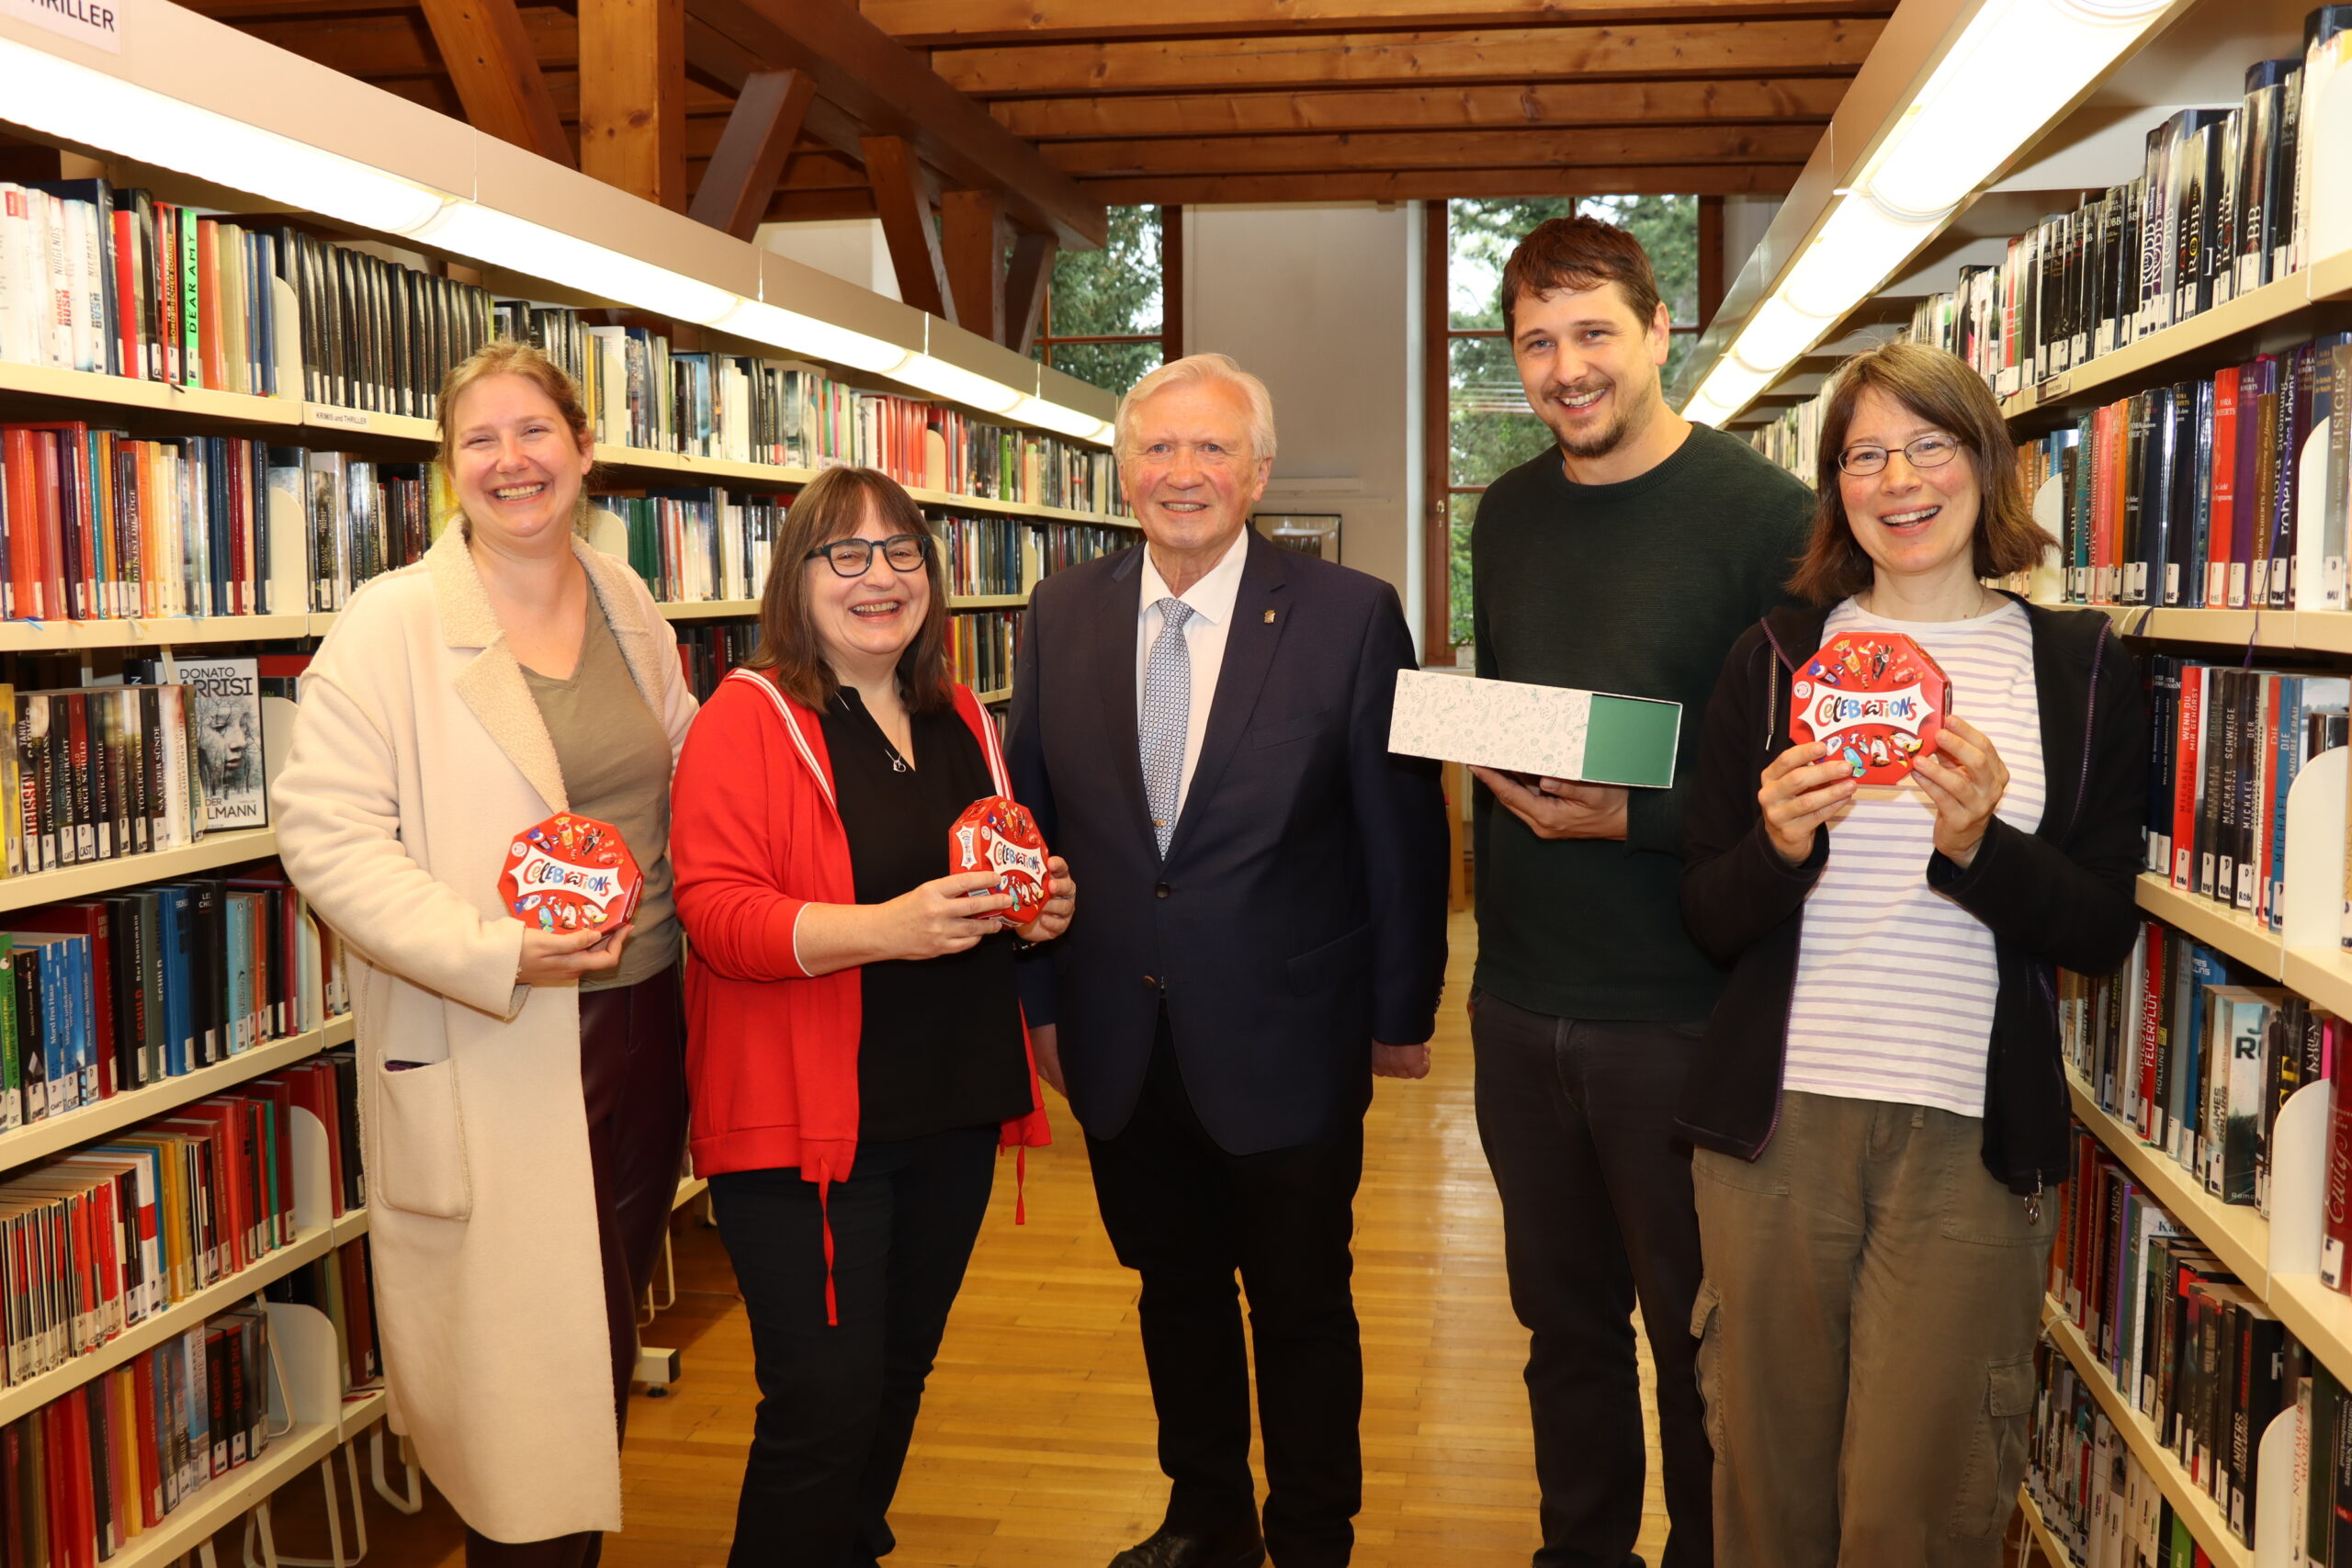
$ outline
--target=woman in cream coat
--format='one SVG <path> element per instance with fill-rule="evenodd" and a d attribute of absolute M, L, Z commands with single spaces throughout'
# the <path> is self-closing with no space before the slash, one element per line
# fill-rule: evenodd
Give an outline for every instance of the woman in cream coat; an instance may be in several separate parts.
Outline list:
<path fill-rule="evenodd" d="M 637 574 L 576 536 L 593 448 L 574 386 L 535 349 L 500 342 L 452 372 L 442 397 L 443 460 L 464 509 L 420 563 L 377 579 L 355 595 L 304 677 L 292 753 L 276 788 L 279 849 L 289 874 L 353 953 L 378 1314 L 395 1428 L 410 1436 L 424 1470 L 467 1523 L 470 1568 L 586 1568 L 621 1518 L 618 1449 L 634 1345 L 633 1315 L 671 1207 L 685 1126 L 666 845 L 668 774 L 693 714 L 670 630 Z M 529 930 L 503 906 L 496 884 L 514 835 L 560 810 L 616 818 L 626 797 L 642 825 L 618 824 L 649 874 L 645 903 L 620 933 Z M 634 749 L 636 774 L 616 796 L 607 760 Z M 582 989 L 649 968 L 624 990 Z"/>

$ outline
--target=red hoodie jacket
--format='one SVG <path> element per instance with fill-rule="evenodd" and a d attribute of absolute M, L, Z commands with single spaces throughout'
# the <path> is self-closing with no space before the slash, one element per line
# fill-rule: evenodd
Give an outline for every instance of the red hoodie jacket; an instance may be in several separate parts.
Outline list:
<path fill-rule="evenodd" d="M 797 1167 L 820 1193 L 853 1171 L 860 1117 L 856 1066 L 861 1030 L 860 969 L 852 967 L 811 977 L 797 961 L 793 933 L 808 903 L 854 904 L 853 868 L 819 715 L 783 694 L 767 676 L 740 668 L 723 681 L 689 731 L 674 774 L 670 846 L 677 908 L 690 940 L 685 986 L 692 1152 L 697 1174 Z M 957 713 L 980 743 L 998 791 L 1012 794 L 994 727 L 967 687 L 954 689 Z M 1032 1111 L 1003 1125 L 1000 1146 L 1043 1146 L 1051 1141 L 1031 1058 Z"/>

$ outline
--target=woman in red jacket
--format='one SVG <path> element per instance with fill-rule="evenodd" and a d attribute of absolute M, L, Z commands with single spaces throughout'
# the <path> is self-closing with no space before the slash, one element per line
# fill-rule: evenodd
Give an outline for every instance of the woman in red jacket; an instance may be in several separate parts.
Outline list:
<path fill-rule="evenodd" d="M 970 690 L 952 682 L 946 652 L 946 594 L 938 544 L 903 489 L 874 470 L 837 468 L 811 481 L 790 508 L 762 602 L 762 644 L 724 681 L 690 731 L 674 776 L 672 840 L 678 910 L 689 936 L 687 1050 L 695 1168 L 709 1178 L 718 1223 L 748 1308 L 761 1394 L 729 1561 L 737 1568 L 864 1568 L 893 1548 L 886 1519 L 930 1369 L 989 1200 L 997 1147 L 1044 1145 L 1047 1132 L 1013 980 L 1016 947 L 1060 935 L 1071 916 L 1076 888 L 1057 856 L 1050 901 L 1032 925 L 1006 930 L 990 873 L 947 874 L 950 825 L 974 799 L 1011 793 L 994 728 Z"/>

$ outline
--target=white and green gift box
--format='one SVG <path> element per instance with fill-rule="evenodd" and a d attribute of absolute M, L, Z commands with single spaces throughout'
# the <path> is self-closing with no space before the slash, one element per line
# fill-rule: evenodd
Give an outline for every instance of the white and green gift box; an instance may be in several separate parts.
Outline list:
<path fill-rule="evenodd" d="M 1389 741 L 1391 752 L 1476 764 L 1524 775 L 1660 789 L 1672 785 L 1681 715 L 1678 703 L 1567 688 L 1477 678 L 1445 671 L 1408 670 L 1398 672 Z"/>

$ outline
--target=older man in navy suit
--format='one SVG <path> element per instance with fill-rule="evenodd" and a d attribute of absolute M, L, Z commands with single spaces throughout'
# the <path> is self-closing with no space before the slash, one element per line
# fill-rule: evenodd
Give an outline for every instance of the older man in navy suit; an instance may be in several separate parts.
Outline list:
<path fill-rule="evenodd" d="M 1386 750 L 1396 674 L 1415 660 L 1396 594 L 1376 578 L 1278 549 L 1246 527 L 1276 452 L 1271 401 L 1263 386 L 1224 355 L 1197 355 L 1152 371 L 1123 400 L 1117 434 L 1123 482 L 1146 545 L 1053 575 L 1033 594 L 1016 677 L 1010 750 L 1015 788 L 1088 890 L 1088 910 L 1035 965 L 1026 996 L 1040 1070 L 1068 1095 L 1085 1130 L 1102 1216 L 1121 1261 L 1142 1275 L 1139 1318 L 1170 1493 L 1163 1527 L 1113 1559 L 1112 1568 L 1337 1568 L 1349 1561 L 1361 1493 L 1362 1356 L 1351 1291 L 1352 1213 L 1372 1076 L 1424 1077 L 1445 958 L 1446 823 L 1434 768 Z M 1235 1275 L 1248 1292 L 1268 1491 L 1261 1524 L 1249 1465 L 1250 1393 Z"/>

